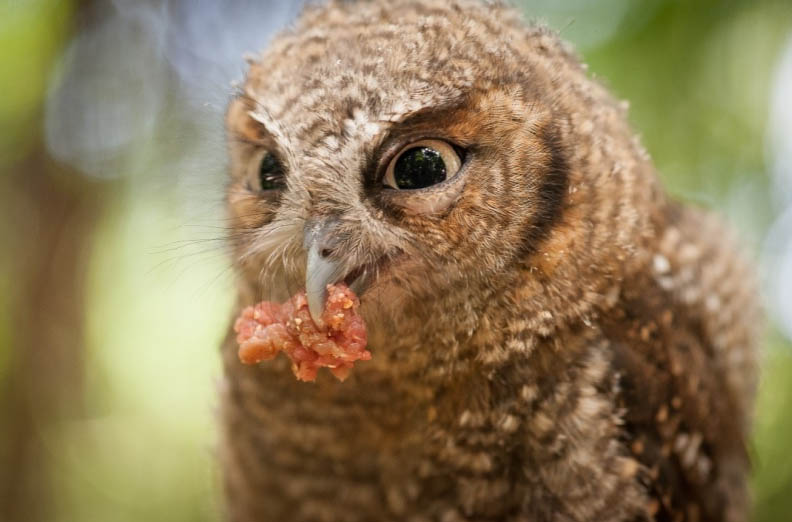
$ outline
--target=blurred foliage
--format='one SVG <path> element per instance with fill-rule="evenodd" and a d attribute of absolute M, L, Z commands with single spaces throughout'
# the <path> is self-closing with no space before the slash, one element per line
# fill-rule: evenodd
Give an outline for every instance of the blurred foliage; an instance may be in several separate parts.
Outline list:
<path fill-rule="evenodd" d="M 792 513 L 792 461 L 789 457 L 790 446 L 792 446 L 792 415 L 789 410 L 792 405 L 792 357 L 789 340 L 783 340 L 776 335 L 770 335 L 760 386 L 753 446 L 754 465 L 755 469 L 754 478 L 755 518 L 756 522 L 778 522 L 789 520 Z"/>
<path fill-rule="evenodd" d="M 0 168 L 6 167 L 23 156 L 31 147 L 33 142 L 30 138 L 36 127 L 36 116 L 41 117 L 41 103 L 51 77 L 53 62 L 63 47 L 71 13 L 71 1 L 21 0 L 2 0 L 0 4 L 0 92 L 3 96 L 0 100 Z"/>
<path fill-rule="evenodd" d="M 194 195 L 214 201 L 223 184 L 220 172 L 209 182 L 184 183 L 181 178 L 160 176 L 146 166 L 156 163 L 186 167 L 168 156 L 182 155 L 190 138 L 182 135 L 152 150 L 151 141 L 138 144 L 125 165 L 133 173 L 115 185 L 100 215 L 89 270 L 81 414 L 45 428 L 38 434 L 50 456 L 56 520 L 147 521 L 218 520 L 219 483 L 213 450 L 217 434 L 212 409 L 216 403 L 214 379 L 219 376 L 217 348 L 227 325 L 232 293 L 221 242 L 223 231 L 218 207 L 195 204 Z M 740 1 L 609 0 L 601 2 L 521 1 L 527 15 L 545 19 L 576 45 L 592 71 L 632 106 L 630 114 L 671 193 L 724 211 L 756 248 L 774 215 L 765 149 L 770 82 L 781 47 L 792 33 L 792 9 L 788 0 Z M 48 86 L 58 82 L 57 56 L 66 49 L 76 3 L 59 0 L 0 1 L 0 208 L 6 208 L 13 196 L 7 185 L 7 174 L 42 141 L 42 118 Z M 789 520 L 792 516 L 792 418 L 792 344 L 772 329 L 768 338 L 754 440 L 756 520 L 762 522 Z M 14 305 L 13 278 L 24 262 L 7 255 L 0 256 L 0 379 L 6 380 L 13 352 L 7 313 Z M 0 252 L 14 253 L 15 238 L 26 231 L 25 223 L 0 220 Z M 180 120 L 172 103 L 161 117 L 171 134 Z M 221 154 L 222 146 L 210 145 Z"/>
<path fill-rule="evenodd" d="M 631 117 L 671 191 L 711 206 L 726 206 L 737 185 L 766 186 L 764 132 L 767 119 L 769 86 L 778 51 L 789 35 L 791 10 L 787 2 L 741 2 L 700 1 L 696 2 L 655 2 L 654 15 L 639 27 L 644 6 L 638 7 L 624 20 L 628 31 L 619 32 L 603 46 L 585 53 L 592 71 L 606 79 L 616 93 L 631 102 Z M 768 225 L 770 207 L 753 209 L 757 216 L 732 216 L 757 221 L 739 224 L 749 233 L 751 225 Z"/>

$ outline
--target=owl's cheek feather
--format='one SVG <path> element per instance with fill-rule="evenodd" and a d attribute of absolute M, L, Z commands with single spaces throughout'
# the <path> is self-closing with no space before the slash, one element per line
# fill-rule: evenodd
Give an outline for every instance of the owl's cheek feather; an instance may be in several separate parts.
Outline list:
<path fill-rule="evenodd" d="M 582 236 L 584 231 L 578 224 L 579 209 L 573 208 L 567 210 L 563 220 L 556 224 L 553 230 L 553 234 L 539 244 L 538 248 L 534 245 L 535 250 L 530 257 L 530 263 L 546 276 L 551 276 L 558 265 L 562 263 L 566 257 L 577 250 L 577 245 L 584 240 Z"/>
<path fill-rule="evenodd" d="M 242 229 L 250 229 L 260 227 L 272 218 L 272 214 L 268 212 L 262 200 L 244 188 L 240 184 L 236 184 L 229 192 L 228 197 L 229 208 L 231 209 L 231 215 L 237 228 Z"/>
<path fill-rule="evenodd" d="M 303 246 L 307 254 L 305 277 L 305 287 L 309 310 L 315 322 L 320 323 L 320 317 L 324 308 L 329 286 L 341 282 L 353 289 L 357 293 L 361 293 L 370 282 L 383 269 L 387 256 L 368 253 L 365 260 L 361 260 L 360 248 L 356 249 L 350 245 L 349 237 L 358 237 L 360 233 L 340 220 L 334 218 L 313 219 L 307 222 L 304 231 Z"/>
<path fill-rule="evenodd" d="M 443 187 L 444 190 L 421 194 L 413 194 L 406 197 L 403 194 L 395 204 L 402 208 L 406 214 L 419 215 L 431 215 L 441 213 L 447 210 L 457 199 L 460 195 L 464 186 L 462 182 L 456 182 L 448 187 Z"/>

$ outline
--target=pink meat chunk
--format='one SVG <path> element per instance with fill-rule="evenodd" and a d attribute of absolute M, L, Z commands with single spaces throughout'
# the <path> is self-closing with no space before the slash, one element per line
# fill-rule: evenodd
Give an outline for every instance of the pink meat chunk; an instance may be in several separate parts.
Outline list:
<path fill-rule="evenodd" d="M 298 380 L 314 382 L 319 368 L 327 367 L 335 377 L 342 381 L 348 377 L 355 361 L 371 359 L 371 353 L 366 350 L 367 337 L 364 321 L 357 311 L 360 304 L 358 297 L 344 284 L 327 285 L 328 295 L 321 317 L 321 325 L 316 325 L 310 315 L 305 291 L 300 292 L 282 304 L 264 301 L 244 309 L 234 325 L 239 345 L 239 359 L 246 364 L 253 364 L 272 359 L 281 351 L 291 359 L 293 372 Z"/>

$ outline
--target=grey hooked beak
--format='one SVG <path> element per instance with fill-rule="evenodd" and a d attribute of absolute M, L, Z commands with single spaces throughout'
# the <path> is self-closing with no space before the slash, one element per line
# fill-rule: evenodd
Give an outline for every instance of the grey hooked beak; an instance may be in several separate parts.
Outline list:
<path fill-rule="evenodd" d="M 309 247 L 308 252 L 306 272 L 306 291 L 309 310 L 311 316 L 316 324 L 321 324 L 320 318 L 324 309 L 325 301 L 327 297 L 327 285 L 332 284 L 342 277 L 341 268 L 340 263 L 321 256 L 321 247 L 315 242 Z"/>
<path fill-rule="evenodd" d="M 332 223 L 318 223 L 306 229 L 304 240 L 304 246 L 307 251 L 306 282 L 306 292 L 309 310 L 311 316 L 317 325 L 321 324 L 321 317 L 327 296 L 327 285 L 335 283 L 344 276 L 342 264 L 328 256 L 332 251 L 326 246 L 331 243 L 326 236 L 332 233 Z"/>

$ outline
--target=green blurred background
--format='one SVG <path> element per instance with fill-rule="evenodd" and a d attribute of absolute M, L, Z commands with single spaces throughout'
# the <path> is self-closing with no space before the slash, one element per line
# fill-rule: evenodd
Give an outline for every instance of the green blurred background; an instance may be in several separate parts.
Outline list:
<path fill-rule="evenodd" d="M 218 471 L 214 457 L 216 385 L 219 375 L 218 345 L 228 323 L 233 285 L 224 249 L 222 112 L 233 81 L 243 75 L 242 51 L 260 48 L 299 11 L 295 4 L 262 1 L 0 0 L 0 379 L 0 521 L 174 521 L 219 520 L 221 512 Z M 632 121 L 655 160 L 668 189 L 678 197 L 717 209 L 733 222 L 760 265 L 769 319 L 755 433 L 753 440 L 755 521 L 792 521 L 792 247 L 792 1 L 522 1 L 527 16 L 541 18 L 574 43 L 594 73 L 630 104 Z"/>

